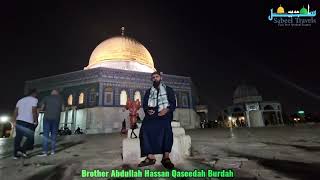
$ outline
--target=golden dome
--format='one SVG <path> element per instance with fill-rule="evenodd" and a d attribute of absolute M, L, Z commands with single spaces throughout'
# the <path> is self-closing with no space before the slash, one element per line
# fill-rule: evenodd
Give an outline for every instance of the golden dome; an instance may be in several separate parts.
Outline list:
<path fill-rule="evenodd" d="M 131 70 L 133 69 L 127 68 L 120 68 L 116 66 L 121 64 L 126 63 L 135 64 L 135 66 L 143 67 L 148 69 L 148 72 L 152 72 L 155 70 L 153 61 L 152 57 L 147 49 L 140 43 L 134 39 L 126 36 L 118 36 L 107 39 L 99 44 L 94 50 L 91 55 L 89 62 L 89 65 L 84 69 L 88 69 L 98 67 L 109 67 L 119 69 L 124 69 Z M 139 67 L 132 70 L 140 71 Z M 128 64 L 123 66 L 128 67 Z"/>
<path fill-rule="evenodd" d="M 277 13 L 280 14 L 286 13 L 284 11 L 284 9 L 281 5 L 281 3 L 277 10 Z"/>

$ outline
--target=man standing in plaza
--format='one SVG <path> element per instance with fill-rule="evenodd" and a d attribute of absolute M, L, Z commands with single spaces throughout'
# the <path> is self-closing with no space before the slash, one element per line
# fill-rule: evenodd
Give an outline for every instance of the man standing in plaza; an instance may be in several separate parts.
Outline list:
<path fill-rule="evenodd" d="M 13 121 L 12 123 L 16 130 L 16 135 L 14 141 L 14 159 L 18 159 L 22 154 L 23 157 L 27 157 L 26 150 L 31 149 L 30 147 L 34 137 L 34 132 L 33 134 L 34 129 L 34 125 L 35 127 L 38 123 L 38 119 L 37 108 L 38 99 L 36 98 L 37 94 L 37 93 L 36 89 L 34 89 L 29 92 L 28 96 L 25 97 L 21 99 L 17 102 L 15 110 L 14 109 Z M 26 140 L 24 143 L 22 147 L 21 146 L 21 142 L 24 136 L 25 138 L 26 136 Z"/>
<path fill-rule="evenodd" d="M 48 142 L 52 143 L 51 144 L 51 155 L 55 154 L 56 143 L 56 139 L 58 131 L 58 129 L 60 121 L 60 116 L 61 112 L 63 109 L 63 101 L 57 90 L 52 90 L 51 95 L 45 97 L 41 103 L 41 111 L 44 111 L 43 126 L 43 139 L 42 143 L 43 145 L 43 149 L 42 154 L 38 155 L 41 156 L 47 156 L 48 154 Z M 50 137 L 49 135 L 50 132 Z"/>
<path fill-rule="evenodd" d="M 161 82 L 162 78 L 160 72 L 157 71 L 151 74 L 151 79 L 153 83 L 152 87 L 146 91 L 143 101 L 143 109 L 145 113 L 145 117 L 142 124 L 139 137 L 140 139 L 141 157 L 147 157 L 137 166 L 141 167 L 155 164 L 156 160 L 154 154 L 164 154 L 161 162 L 164 167 L 168 169 L 174 168 L 174 164 L 170 161 L 169 154 L 171 151 L 173 143 L 173 134 L 171 124 L 173 117 L 173 113 L 176 107 L 175 95 L 173 89 Z"/>

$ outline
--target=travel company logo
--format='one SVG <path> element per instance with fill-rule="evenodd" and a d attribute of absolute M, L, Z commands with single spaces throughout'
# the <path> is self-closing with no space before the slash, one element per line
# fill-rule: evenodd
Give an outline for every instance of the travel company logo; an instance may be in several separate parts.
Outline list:
<path fill-rule="evenodd" d="M 308 3 L 307 10 L 304 6 L 299 10 L 290 10 L 286 12 L 285 13 L 285 8 L 280 5 L 277 9 L 277 11 L 275 14 L 271 8 L 271 12 L 269 16 L 268 15 L 268 19 L 279 26 L 311 26 L 311 25 L 316 23 L 316 17 L 315 19 L 316 14 L 316 10 L 310 11 L 310 7 Z"/>

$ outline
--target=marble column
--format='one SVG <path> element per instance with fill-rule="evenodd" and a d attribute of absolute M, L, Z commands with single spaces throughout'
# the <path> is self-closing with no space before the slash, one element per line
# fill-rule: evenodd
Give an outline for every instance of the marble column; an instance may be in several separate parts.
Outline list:
<path fill-rule="evenodd" d="M 66 107 L 65 110 L 65 118 L 64 127 L 67 126 L 68 121 L 68 117 L 69 107 Z"/>
<path fill-rule="evenodd" d="M 102 101 L 103 103 L 103 98 L 102 100 L 103 96 L 103 84 L 101 83 L 99 83 L 99 94 L 98 98 L 99 98 L 98 102 L 98 106 L 102 106 L 103 105 Z"/>

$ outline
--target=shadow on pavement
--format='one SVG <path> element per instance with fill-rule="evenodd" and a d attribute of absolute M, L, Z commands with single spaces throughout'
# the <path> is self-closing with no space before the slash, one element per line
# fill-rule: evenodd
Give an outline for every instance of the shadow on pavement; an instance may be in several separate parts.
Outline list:
<path fill-rule="evenodd" d="M 239 157 L 247 158 L 247 159 L 256 161 L 259 164 L 265 167 L 273 170 L 286 175 L 287 176 L 296 179 L 305 180 L 318 179 L 319 175 L 320 163 L 308 163 L 291 161 L 285 160 L 273 159 L 269 159 L 243 154 L 238 153 L 229 151 L 232 156 Z"/>
<path fill-rule="evenodd" d="M 301 149 L 312 152 L 315 152 L 320 151 L 320 146 L 305 146 L 301 145 L 285 144 L 277 143 L 267 142 L 263 142 L 264 144 L 273 145 L 285 146 L 289 146 Z"/>

